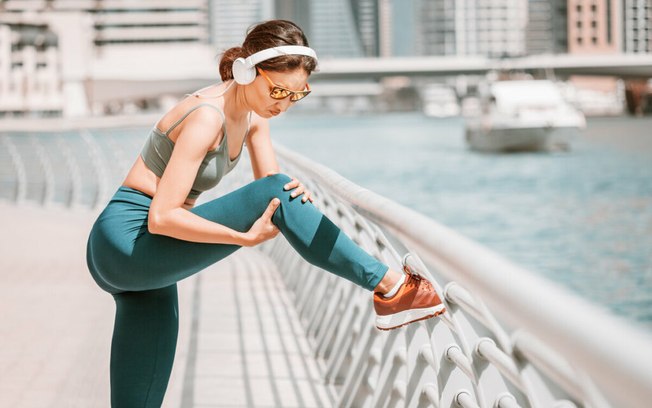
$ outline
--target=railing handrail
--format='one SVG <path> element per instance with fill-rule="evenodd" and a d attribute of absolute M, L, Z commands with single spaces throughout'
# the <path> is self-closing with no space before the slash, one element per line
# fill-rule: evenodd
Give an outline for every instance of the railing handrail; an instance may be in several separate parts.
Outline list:
<path fill-rule="evenodd" d="M 652 335 L 574 294 L 565 288 L 514 264 L 479 244 L 419 213 L 353 183 L 329 168 L 309 160 L 275 143 L 275 148 L 280 157 L 290 161 L 321 184 L 328 187 L 373 221 L 387 228 L 398 237 L 411 245 L 424 260 L 449 279 L 461 282 L 489 304 L 492 311 L 511 326 L 525 329 L 562 355 L 572 366 L 588 375 L 616 406 L 646 407 L 652 399 Z"/>

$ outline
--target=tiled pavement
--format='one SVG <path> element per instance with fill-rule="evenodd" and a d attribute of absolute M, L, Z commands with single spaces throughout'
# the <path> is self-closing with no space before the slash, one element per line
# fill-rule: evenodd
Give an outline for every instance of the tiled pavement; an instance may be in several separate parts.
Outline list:
<path fill-rule="evenodd" d="M 97 213 L 86 210 L 70 210 L 0 202 L 0 406 L 16 408 L 27 407 L 109 407 L 108 366 L 114 307 L 112 298 L 97 287 L 88 273 L 85 262 L 85 246 L 87 234 Z M 176 359 L 164 407 L 327 407 L 333 405 L 328 389 L 324 386 L 289 297 L 274 265 L 262 253 L 245 247 L 232 256 L 179 284 L 180 328 Z"/>

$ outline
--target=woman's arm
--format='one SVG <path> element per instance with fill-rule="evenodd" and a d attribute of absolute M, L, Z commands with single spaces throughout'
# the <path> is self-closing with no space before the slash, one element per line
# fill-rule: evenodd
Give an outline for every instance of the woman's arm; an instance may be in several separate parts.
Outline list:
<path fill-rule="evenodd" d="M 150 206 L 148 218 L 148 229 L 150 233 L 163 235 L 194 242 L 248 245 L 250 241 L 246 233 L 239 232 L 220 224 L 205 219 L 187 210 L 182 206 L 191 188 L 201 163 L 207 152 L 214 143 L 217 136 L 215 129 L 221 129 L 223 118 L 211 109 L 204 109 L 200 108 L 191 113 L 185 121 L 184 125 L 178 137 L 169 162 L 161 178 Z"/>
<path fill-rule="evenodd" d="M 271 141 L 268 120 L 253 114 L 252 119 L 252 126 L 249 133 L 247 147 L 250 155 L 252 167 L 255 179 L 279 173 L 279 167 Z M 305 189 L 304 185 L 295 178 L 284 187 L 285 190 L 293 190 L 290 196 L 295 197 L 303 195 L 301 199 L 304 203 L 308 201 L 313 202 L 312 193 Z"/>
<path fill-rule="evenodd" d="M 250 130 L 247 139 L 247 147 L 250 157 L 254 178 L 255 180 L 271 174 L 276 174 L 280 172 L 271 140 L 268 120 L 260 117 L 252 112 L 252 121 Z"/>

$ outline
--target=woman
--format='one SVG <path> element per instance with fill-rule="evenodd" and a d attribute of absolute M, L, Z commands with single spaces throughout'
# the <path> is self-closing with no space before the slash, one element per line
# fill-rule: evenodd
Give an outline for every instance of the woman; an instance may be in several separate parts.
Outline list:
<path fill-rule="evenodd" d="M 250 30 L 242 46 L 229 49 L 223 55 L 219 65 L 222 82 L 189 95 L 163 116 L 151 132 L 139 156 L 120 187 L 96 221 L 90 233 L 87 248 L 88 267 L 97 284 L 115 298 L 116 308 L 110 367 L 112 406 L 117 407 L 140 407 L 161 406 L 173 362 L 178 329 L 176 282 L 198 272 L 226 257 L 242 246 L 254 246 L 274 237 L 280 232 L 307 261 L 373 291 L 378 328 L 391 329 L 442 313 L 445 309 L 429 282 L 421 277 L 392 270 L 358 247 L 312 204 L 312 194 L 298 180 L 280 173 L 270 138 L 268 119 L 281 113 L 311 92 L 307 80 L 317 64 L 317 59 L 301 29 L 289 21 L 273 20 L 259 24 Z M 245 142 L 249 152 L 255 180 L 232 193 L 195 207 L 194 203 L 200 193 L 216 185 L 238 162 Z"/>

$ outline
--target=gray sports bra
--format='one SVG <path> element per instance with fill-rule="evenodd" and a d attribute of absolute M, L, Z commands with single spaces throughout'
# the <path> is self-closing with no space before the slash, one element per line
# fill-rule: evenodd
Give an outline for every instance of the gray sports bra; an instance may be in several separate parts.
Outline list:
<path fill-rule="evenodd" d="M 203 106 L 209 106 L 217 110 L 223 118 L 222 130 L 224 134 L 219 146 L 215 149 L 207 152 L 201 164 L 189 194 L 187 198 L 195 199 L 203 192 L 216 186 L 223 177 L 234 168 L 241 156 L 245 141 L 250 129 L 251 113 L 249 115 L 249 123 L 238 156 L 232 161 L 229 156 L 228 141 L 225 124 L 226 120 L 223 111 L 216 106 L 206 103 L 200 103 L 189 110 L 164 133 L 155 127 L 151 131 L 141 151 L 141 156 L 146 166 L 155 173 L 158 177 L 162 177 L 163 173 L 172 154 L 174 143 L 168 135 L 175 128 L 193 111 Z"/>

